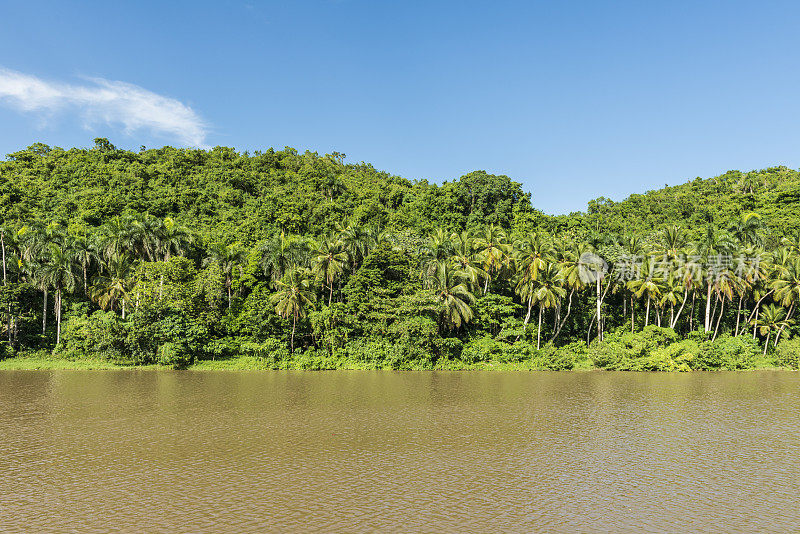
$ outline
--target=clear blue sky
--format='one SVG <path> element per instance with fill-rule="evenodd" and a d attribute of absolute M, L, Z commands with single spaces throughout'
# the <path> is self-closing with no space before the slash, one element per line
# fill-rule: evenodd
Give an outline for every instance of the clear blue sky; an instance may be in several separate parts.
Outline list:
<path fill-rule="evenodd" d="M 91 145 L 93 137 L 106 136 L 119 147 L 228 145 L 242 150 L 289 146 L 326 153 L 336 150 L 407 178 L 442 182 L 477 169 L 510 176 L 532 192 L 535 206 L 551 214 L 585 209 L 587 201 L 602 195 L 614 199 L 696 177 L 777 165 L 800 166 L 800 5 L 790 2 L 498 2 L 298 1 L 264 2 L 28 2 L 3 1 L 0 14 L 0 153 L 8 153 L 38 141 L 63 147 Z"/>

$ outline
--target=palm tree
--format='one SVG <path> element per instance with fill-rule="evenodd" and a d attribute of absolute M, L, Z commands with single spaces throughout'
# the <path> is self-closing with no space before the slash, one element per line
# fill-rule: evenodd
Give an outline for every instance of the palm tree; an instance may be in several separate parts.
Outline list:
<path fill-rule="evenodd" d="M 306 244 L 301 242 L 294 238 L 287 236 L 282 232 L 260 245 L 259 250 L 261 259 L 260 263 L 265 275 L 274 283 L 281 279 L 291 266 L 296 265 L 301 265 L 305 263 Z"/>
<path fill-rule="evenodd" d="M 777 278 L 772 283 L 772 287 L 774 291 L 773 299 L 783 306 L 788 306 L 788 310 L 785 318 L 790 320 L 800 301 L 800 258 L 793 258 L 778 274 Z M 776 343 L 783 329 L 782 327 L 776 336 Z"/>
<path fill-rule="evenodd" d="M 55 289 L 55 313 L 57 325 L 57 335 L 56 344 L 60 344 L 60 339 L 62 312 L 62 299 L 64 291 L 70 292 L 74 289 L 76 281 L 70 250 L 66 250 L 57 244 L 51 243 L 49 248 L 50 252 L 48 260 L 44 267 L 44 279 L 47 284 Z"/>
<path fill-rule="evenodd" d="M 569 290 L 567 310 L 563 318 L 558 323 L 553 335 L 550 341 L 552 342 L 559 335 L 570 315 L 573 294 L 577 291 L 583 290 L 585 286 L 591 278 L 591 266 L 585 261 L 589 256 L 590 245 L 582 242 L 568 242 L 562 249 L 561 258 L 557 261 L 559 269 L 558 276 L 565 288 Z"/>
<path fill-rule="evenodd" d="M 490 224 L 479 233 L 474 242 L 482 263 L 484 271 L 486 272 L 485 282 L 483 293 L 486 294 L 493 274 L 499 272 L 504 266 L 508 265 L 511 251 L 511 247 L 506 241 L 506 233 L 498 226 Z"/>
<path fill-rule="evenodd" d="M 6 252 L 6 242 L 5 237 L 7 232 L 5 226 L 0 226 L 0 247 L 2 251 L 2 259 L 3 281 L 3 285 L 7 285 L 7 275 Z"/>
<path fill-rule="evenodd" d="M 80 235 L 71 239 L 69 246 L 72 253 L 72 258 L 74 262 L 82 271 L 83 285 L 84 293 L 89 296 L 88 277 L 88 272 L 91 267 L 99 258 L 94 244 L 88 236 Z"/>
<path fill-rule="evenodd" d="M 751 212 L 745 214 L 730 226 L 729 230 L 732 235 L 743 247 L 752 246 L 760 246 L 764 243 L 760 233 L 762 226 L 761 217 L 757 213 Z"/>
<path fill-rule="evenodd" d="M 645 321 L 644 326 L 648 326 L 651 303 L 654 299 L 658 303 L 661 296 L 662 290 L 663 278 L 659 277 L 654 265 L 653 259 L 646 258 L 642 265 L 642 269 L 641 276 L 628 282 L 628 287 L 637 298 L 642 298 L 646 293 L 647 299 Z"/>
<path fill-rule="evenodd" d="M 230 308 L 232 300 L 232 278 L 234 270 L 238 269 L 241 275 L 243 270 L 241 265 L 245 258 L 245 254 L 239 243 L 234 243 L 229 245 L 219 242 L 212 244 L 209 248 L 209 255 L 203 260 L 203 266 L 206 267 L 212 263 L 218 265 L 225 276 L 225 284 L 228 300 L 228 308 Z"/>
<path fill-rule="evenodd" d="M 527 313 L 524 321 L 524 325 L 528 324 L 533 303 L 533 287 L 539 279 L 540 272 L 554 260 L 554 251 L 551 244 L 538 233 L 533 232 L 518 242 L 515 249 L 519 280 L 515 289 L 517 293 L 527 299 Z"/>
<path fill-rule="evenodd" d="M 349 262 L 354 272 L 367 255 L 370 248 L 371 234 L 366 228 L 359 225 L 351 224 L 344 228 L 339 227 L 339 240 L 348 256 Z"/>
<path fill-rule="evenodd" d="M 674 328 L 677 321 L 675 313 L 675 306 L 681 302 L 681 307 L 679 310 L 679 314 L 682 309 L 686 299 L 686 291 L 682 284 L 680 279 L 675 277 L 674 275 L 670 275 L 665 279 L 659 302 L 660 307 L 670 306 L 670 319 L 669 324 L 670 328 Z"/>
<path fill-rule="evenodd" d="M 332 236 L 326 236 L 313 244 L 312 271 L 318 279 L 323 280 L 329 289 L 328 307 L 331 305 L 334 284 L 343 274 L 347 264 L 347 255 L 341 248 L 340 242 Z"/>
<path fill-rule="evenodd" d="M 716 278 L 719 274 L 718 269 L 724 267 L 723 259 L 735 249 L 735 245 L 729 235 L 725 233 L 716 231 L 713 227 L 709 226 L 704 236 L 695 246 L 696 254 L 703 263 L 706 271 L 706 286 L 707 292 L 706 297 L 705 320 L 704 326 L 706 332 L 711 332 L 711 300 L 712 292 Z"/>
<path fill-rule="evenodd" d="M 779 332 L 794 321 L 786 317 L 784 309 L 773 304 L 769 304 L 763 308 L 760 314 L 754 323 L 761 335 L 766 335 L 763 355 L 766 355 L 770 337 L 773 332 Z"/>
<path fill-rule="evenodd" d="M 285 319 L 291 316 L 293 320 L 290 346 L 293 353 L 294 349 L 294 341 L 297 321 L 306 316 L 308 309 L 314 307 L 314 294 L 309 283 L 310 271 L 303 267 L 291 266 L 281 280 L 276 281 L 277 292 L 269 300 L 276 306 L 275 310 L 278 315 Z"/>
<path fill-rule="evenodd" d="M 450 261 L 439 261 L 432 272 L 428 274 L 425 280 L 426 287 L 433 290 L 437 299 L 443 306 L 443 313 L 446 325 L 450 328 L 458 329 L 464 324 L 470 322 L 473 316 L 471 306 L 474 302 L 474 297 L 467 286 L 468 276 L 460 270 L 454 269 Z"/>
<path fill-rule="evenodd" d="M 529 303 L 538 304 L 539 308 L 537 335 L 537 350 L 541 348 L 541 335 L 542 317 L 544 309 L 551 308 L 556 308 L 562 299 L 566 296 L 567 292 L 562 285 L 562 281 L 559 275 L 559 271 L 557 265 L 553 263 L 547 263 L 539 272 L 536 279 L 531 279 L 529 284 L 523 285 L 523 294 L 528 292 L 527 296 Z"/>
<path fill-rule="evenodd" d="M 128 286 L 133 264 L 130 256 L 126 253 L 113 255 L 102 263 L 102 275 L 98 277 L 92 292 L 92 298 L 103 310 L 114 309 L 116 303 L 120 303 L 122 319 L 126 318 L 126 302 L 128 298 Z"/>
<path fill-rule="evenodd" d="M 169 262 L 173 254 L 181 256 L 186 250 L 186 247 L 193 242 L 193 236 L 186 227 L 178 224 L 170 217 L 165 218 L 158 234 L 152 238 L 156 240 L 154 248 L 156 253 L 162 261 Z M 163 289 L 164 275 L 163 271 L 160 278 L 159 297 L 160 301 L 163 297 Z"/>
<path fill-rule="evenodd" d="M 665 228 L 662 233 L 660 245 L 661 247 L 660 252 L 670 261 L 676 261 L 682 254 L 688 242 L 685 232 L 683 231 L 681 227 L 673 225 L 673 226 Z"/>
<path fill-rule="evenodd" d="M 115 216 L 106 223 L 101 229 L 101 250 L 104 257 L 109 258 L 114 255 L 127 254 L 135 254 L 137 246 L 137 235 L 136 220 L 130 216 Z"/>
<path fill-rule="evenodd" d="M 473 290 L 479 279 L 487 276 L 485 271 L 481 267 L 481 259 L 475 252 L 474 240 L 466 231 L 452 234 L 451 238 L 451 242 L 453 246 L 453 254 L 452 259 L 460 271 L 467 277 L 470 290 Z"/>

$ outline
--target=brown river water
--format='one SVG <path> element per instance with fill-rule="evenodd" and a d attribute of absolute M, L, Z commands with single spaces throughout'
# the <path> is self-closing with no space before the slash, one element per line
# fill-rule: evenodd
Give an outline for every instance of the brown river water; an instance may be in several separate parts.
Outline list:
<path fill-rule="evenodd" d="M 736 532 L 800 530 L 800 375 L 788 372 L 701 373 L 681 374 L 470 372 L 320 372 L 0 371 L 0 531 L 5 532 L 431 532 L 621 532 Z"/>

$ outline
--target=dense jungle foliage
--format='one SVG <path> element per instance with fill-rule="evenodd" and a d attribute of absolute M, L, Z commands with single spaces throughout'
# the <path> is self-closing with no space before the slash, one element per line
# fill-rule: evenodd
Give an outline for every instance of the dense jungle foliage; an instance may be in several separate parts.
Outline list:
<path fill-rule="evenodd" d="M 9 155 L 0 165 L 2 284 L 0 291 L 0 357 L 36 352 L 66 359 L 99 358 L 122 364 L 162 364 L 180 368 L 201 360 L 241 359 L 256 368 L 466 368 L 482 363 L 516 363 L 532 369 L 596 368 L 634 370 L 740 369 L 764 366 L 798 367 L 800 343 L 795 317 L 800 299 L 800 173 L 783 167 L 696 180 L 614 202 L 603 198 L 590 202 L 587 212 L 552 217 L 533 207 L 531 196 L 510 178 L 477 171 L 440 185 L 393 176 L 364 163 L 346 165 L 344 154 L 299 153 L 290 148 L 247 154 L 230 148 L 118 150 L 107 139 L 96 139 L 93 149 L 61 149 L 39 144 Z"/>

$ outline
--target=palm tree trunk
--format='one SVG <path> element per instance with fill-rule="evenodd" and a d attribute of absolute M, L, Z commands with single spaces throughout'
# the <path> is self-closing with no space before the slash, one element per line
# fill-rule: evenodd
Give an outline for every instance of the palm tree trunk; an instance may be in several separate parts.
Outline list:
<path fill-rule="evenodd" d="M 2 257 L 3 279 L 3 286 L 7 285 L 6 257 L 5 250 L 4 236 L 4 232 L 0 230 L 0 246 L 2 249 Z M 8 340 L 10 346 L 13 338 L 12 333 L 12 327 L 13 319 L 11 313 L 11 306 L 9 302 L 7 313 L 8 313 L 8 321 L 7 325 L 8 335 Z"/>
<path fill-rule="evenodd" d="M 332 306 L 331 305 L 332 299 L 333 286 L 333 283 L 331 280 L 329 294 L 328 307 Z"/>
<path fill-rule="evenodd" d="M 723 297 L 720 310 L 719 315 L 717 319 L 715 327 L 714 334 L 712 337 L 712 342 L 716 339 L 718 332 L 721 319 L 724 313 L 723 314 L 724 310 L 725 299 Z"/>
<path fill-rule="evenodd" d="M 2 249 L 2 257 L 3 279 L 3 285 L 6 285 L 7 276 L 6 265 L 6 258 L 4 238 L 4 233 L 0 230 L 0 246 Z"/>
<path fill-rule="evenodd" d="M 671 329 L 674 321 L 674 315 L 675 311 L 674 308 L 674 304 L 671 304 L 670 311 L 670 319 L 669 324 Z"/>
<path fill-rule="evenodd" d="M 125 320 L 126 314 L 126 300 L 124 297 L 122 300 L 122 320 Z"/>
<path fill-rule="evenodd" d="M 779 330 L 776 335 L 774 340 L 774 344 L 776 348 L 780 336 L 786 325 L 783 325 Z M 789 319 L 791 319 L 791 316 L 794 310 L 794 304 L 793 302 L 787 313 L 785 320 L 788 322 Z"/>
<path fill-rule="evenodd" d="M 695 306 L 696 302 L 696 293 L 693 288 L 692 295 L 692 303 L 690 311 L 689 322 L 689 332 L 693 331 L 694 315 Z"/>
<path fill-rule="evenodd" d="M 650 307 L 650 296 L 649 295 L 647 301 L 646 314 L 644 327 L 648 326 L 649 321 Z"/>
<path fill-rule="evenodd" d="M 89 296 L 88 285 L 88 279 L 87 266 L 83 264 L 83 280 L 84 292 L 87 297 Z"/>
<path fill-rule="evenodd" d="M 295 333 L 297 318 L 297 314 L 293 314 L 293 326 L 291 336 L 291 343 L 290 341 L 291 349 L 292 354 L 294 351 L 294 341 Z"/>
<path fill-rule="evenodd" d="M 568 300 L 568 305 L 566 313 L 561 321 L 558 322 L 558 325 L 550 341 L 553 342 L 560 333 L 568 318 L 570 314 L 572 297 L 574 292 L 574 287 L 570 292 Z"/>
<path fill-rule="evenodd" d="M 55 313 L 57 325 L 57 338 L 56 345 L 60 344 L 61 320 L 61 298 L 62 292 L 60 287 L 57 288 L 55 303 L 56 307 Z"/>
<path fill-rule="evenodd" d="M 772 333 L 768 332 L 767 337 L 765 341 L 763 355 L 764 357 L 766 354 L 769 343 L 770 335 Z"/>
<path fill-rule="evenodd" d="M 231 292 L 231 287 L 232 283 L 229 274 L 226 278 L 227 293 L 228 299 L 228 308 L 230 308 L 232 299 Z"/>
<path fill-rule="evenodd" d="M 755 311 L 755 318 L 753 322 L 754 325 L 753 330 L 753 339 L 756 339 L 756 335 L 757 325 L 760 309 L 760 308 L 757 307 Z"/>
<path fill-rule="evenodd" d="M 708 283 L 705 316 L 705 331 L 708 332 L 710 331 L 711 307 L 711 300 L 712 286 L 710 280 Z"/>
<path fill-rule="evenodd" d="M 598 271 L 597 276 L 596 286 L 597 290 L 597 299 L 596 308 L 598 328 L 598 337 L 601 342 L 603 339 L 603 333 L 601 321 L 601 302 L 602 304 L 601 295 L 601 284 L 600 275 Z"/>
<path fill-rule="evenodd" d="M 631 331 L 633 334 L 635 327 L 635 304 L 634 297 L 632 294 L 631 299 Z"/>
<path fill-rule="evenodd" d="M 164 274 L 163 270 L 166 266 L 165 264 L 163 267 L 162 265 L 162 272 L 160 277 L 159 296 L 159 301 L 161 301 L 163 297 Z M 169 262 L 170 256 L 169 252 L 165 256 L 164 264 L 165 263 Z"/>
<path fill-rule="evenodd" d="M 685 290 L 683 299 L 682 304 L 678 311 L 676 316 L 672 322 L 670 326 L 670 327 L 674 329 L 678 321 L 686 303 L 688 295 L 688 290 Z"/>
<path fill-rule="evenodd" d="M 539 309 L 538 325 L 537 336 L 537 350 L 541 349 L 540 348 L 541 333 L 542 315 L 543 307 L 541 303 L 540 302 Z"/>
<path fill-rule="evenodd" d="M 743 294 L 741 294 L 738 302 L 737 311 L 737 315 L 736 324 L 734 332 L 734 336 L 738 336 L 740 322 L 741 312 L 742 308 Z"/>
<path fill-rule="evenodd" d="M 530 318 L 532 306 L 532 295 L 530 295 L 528 301 L 527 312 L 524 321 L 523 326 L 527 326 L 528 323 Z"/>
<path fill-rule="evenodd" d="M 47 314 L 47 301 L 48 293 L 47 289 L 43 289 L 43 325 L 42 334 L 46 334 Z"/>
<path fill-rule="evenodd" d="M 710 325 L 712 325 L 715 323 L 715 319 L 717 316 L 717 308 L 719 304 L 720 299 L 719 295 L 716 295 L 714 300 L 714 304 L 711 315 L 711 320 Z"/>

